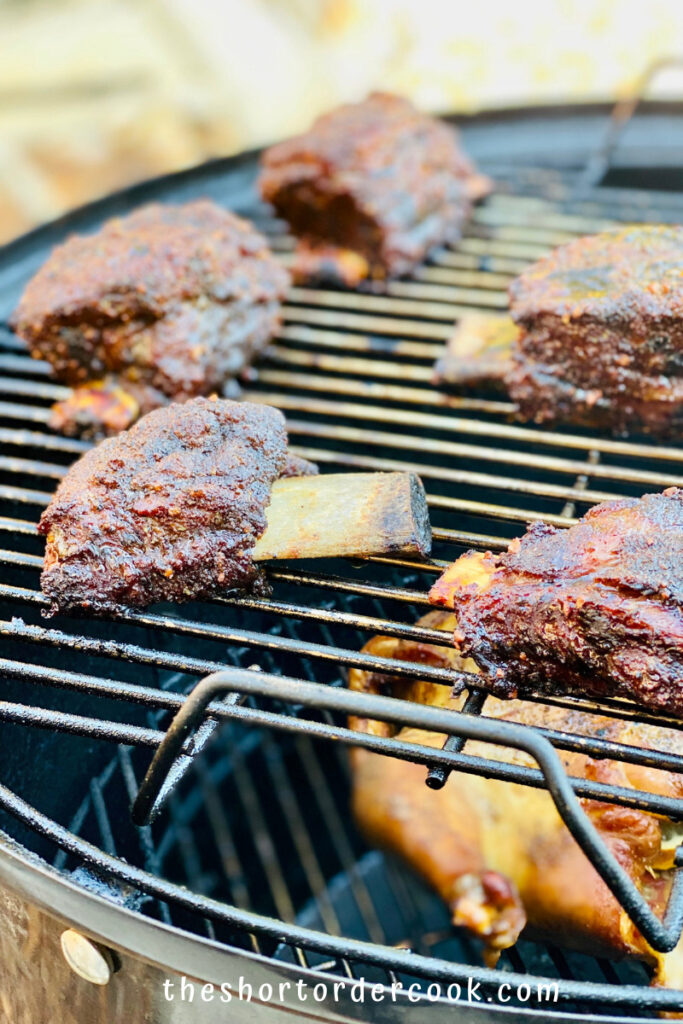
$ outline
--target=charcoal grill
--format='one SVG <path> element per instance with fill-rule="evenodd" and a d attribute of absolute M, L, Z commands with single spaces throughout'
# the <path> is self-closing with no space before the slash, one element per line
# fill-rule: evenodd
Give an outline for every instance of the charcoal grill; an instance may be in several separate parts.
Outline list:
<path fill-rule="evenodd" d="M 655 1019 L 659 1009 L 683 1009 L 683 992 L 651 991 L 645 970 L 522 940 L 503 955 L 496 971 L 482 968 L 477 948 L 449 928 L 445 909 L 407 871 L 366 848 L 349 819 L 345 716 L 350 708 L 388 719 L 402 714 L 399 702 L 344 691 L 349 666 L 411 671 L 359 652 L 375 632 L 443 644 L 443 634 L 416 625 L 435 573 L 469 546 L 499 550 L 531 520 L 568 526 L 594 502 L 683 483 L 683 448 L 513 424 L 511 403 L 494 394 L 449 395 L 431 387 L 431 367 L 458 316 L 467 309 L 504 310 L 509 279 L 554 244 L 623 220 L 681 221 L 682 107 L 646 103 L 629 122 L 615 154 L 602 147 L 609 107 L 498 113 L 464 123 L 465 145 L 497 183 L 496 193 L 477 209 L 462 241 L 380 296 L 301 287 L 291 289 L 283 328 L 245 389 L 246 398 L 276 405 L 286 413 L 294 450 L 328 469 L 416 469 L 428 490 L 435 537 L 434 560 L 424 566 L 399 558 L 272 567 L 273 598 L 226 597 L 215 602 L 126 613 L 113 620 L 44 618 L 36 519 L 67 467 L 88 445 L 48 431 L 48 406 L 65 393 L 5 325 L 24 283 L 58 240 L 149 199 L 181 200 L 206 194 L 257 221 L 285 262 L 293 248 L 284 228 L 254 196 L 256 154 L 247 154 L 127 190 L 19 239 L 0 254 L 0 500 L 3 699 L 0 703 L 0 1019 L 23 1024 L 47 1021 L 204 1021 L 278 1018 L 295 1012 L 326 1020 L 594 1020 Z M 362 739 L 389 754 L 421 760 L 430 785 L 439 786 L 453 767 L 549 788 L 566 805 L 583 795 L 682 817 L 676 801 L 564 777 L 552 760 L 553 746 L 683 771 L 683 756 L 656 754 L 577 736 L 518 729 L 543 762 L 536 771 L 469 756 L 465 738 L 499 726 L 486 718 L 486 693 L 473 689 L 443 752 L 410 750 L 398 740 Z M 184 976 L 201 983 L 273 985 L 273 997 L 242 1004 L 166 1001 L 162 983 Z M 663 925 L 647 919 L 634 896 L 612 877 L 623 904 L 659 946 L 671 945 L 681 925 L 680 886 Z M 100 986 L 80 960 L 68 967 L 59 943 L 68 928 L 93 939 L 102 948 Z M 353 1002 L 350 985 L 359 978 L 381 986 L 416 984 L 416 1002 Z M 429 984 L 467 983 L 479 982 L 482 1004 L 430 999 Z M 301 980 L 328 985 L 326 998 L 302 1003 L 279 983 Z M 608 872 L 603 851 L 589 848 L 581 815 L 572 811 L 567 821 L 599 869 Z M 538 985 L 557 981 L 557 1003 L 533 1001 Z M 604 714 L 630 717 L 630 705 L 616 700 L 599 705 Z M 423 668 L 420 674 L 450 686 L 454 676 L 444 669 Z M 594 712 L 595 702 L 559 697 L 554 703 Z M 505 1005 L 494 997 L 500 983 L 510 984 Z"/>

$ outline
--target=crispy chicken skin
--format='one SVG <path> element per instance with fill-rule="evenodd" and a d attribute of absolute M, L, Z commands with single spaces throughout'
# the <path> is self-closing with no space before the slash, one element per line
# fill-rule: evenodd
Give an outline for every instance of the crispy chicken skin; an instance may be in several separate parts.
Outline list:
<path fill-rule="evenodd" d="M 409 273 L 433 247 L 458 239 L 472 201 L 490 190 L 490 182 L 476 172 L 460 147 L 453 127 L 419 112 L 408 100 L 377 91 L 361 102 L 342 106 L 319 118 L 307 132 L 270 148 L 264 155 L 259 183 L 261 194 L 289 224 L 300 243 L 294 270 L 295 280 L 328 280 L 353 288 L 366 279 L 377 282 Z"/>
<path fill-rule="evenodd" d="M 494 963 L 500 950 L 513 944 L 528 922 L 527 934 L 595 955 L 634 956 L 653 966 L 655 985 L 683 987 L 683 942 L 668 956 L 654 952 L 630 922 L 562 822 L 548 793 L 532 788 L 457 772 L 452 773 L 443 789 L 435 792 L 425 786 L 425 767 L 357 748 L 352 751 L 353 814 L 371 842 L 401 856 L 438 892 L 450 908 L 454 921 L 485 940 L 487 962 Z M 671 825 L 647 813 L 593 801 L 581 801 L 596 829 L 658 914 L 664 909 L 670 888 L 673 847 Z M 502 701 L 489 696 L 483 713 L 490 717 L 584 735 L 597 735 L 619 743 L 668 751 L 680 751 L 680 734 L 674 731 L 519 701 Z M 567 773 L 575 776 L 679 798 L 683 796 L 683 778 L 675 774 L 612 761 L 595 761 L 585 755 L 558 751 Z M 419 681 L 388 677 L 352 669 L 348 680 L 352 690 L 389 693 L 400 698 L 459 710 L 464 698 L 452 696 L 446 687 Z M 476 666 L 452 649 L 375 636 L 363 649 L 371 654 L 476 671 Z M 351 728 L 380 735 L 396 735 L 403 740 L 441 749 L 446 736 L 372 721 L 352 718 Z M 531 760 L 521 752 L 470 741 L 466 753 L 532 766 Z M 451 633 L 457 625 L 454 615 L 435 610 L 419 622 Z"/>
<path fill-rule="evenodd" d="M 564 421 L 611 430 L 618 434 L 640 429 L 663 437 L 677 434 L 683 425 L 683 226 L 636 225 L 576 240 L 562 246 L 523 272 L 510 286 L 511 315 L 521 329 L 507 381 L 508 392 L 518 404 L 521 417 L 543 423 Z"/>
<path fill-rule="evenodd" d="M 74 236 L 56 248 L 27 286 L 12 321 L 17 332 L 27 343 L 33 356 L 50 362 L 58 379 L 78 390 L 55 410 L 52 424 L 66 433 L 111 434 L 155 406 L 218 391 L 263 349 L 279 324 L 280 304 L 288 285 L 288 275 L 269 252 L 265 239 L 246 221 L 208 201 L 200 200 L 182 206 L 149 204 L 124 217 L 107 221 L 94 236 Z"/>
<path fill-rule="evenodd" d="M 459 652 L 474 658 L 494 693 L 507 698 L 530 692 L 570 693 L 629 698 L 639 706 L 683 718 L 683 490 L 673 488 L 637 499 L 625 499 L 594 506 L 576 525 L 564 530 L 537 522 L 503 554 L 469 552 L 456 561 L 432 587 L 430 601 L 455 610 L 459 622 L 454 641 Z"/>
<path fill-rule="evenodd" d="M 278 410 L 263 405 L 199 398 L 150 412 L 128 431 L 106 440 L 82 456 L 69 471 L 40 519 L 39 530 L 47 539 L 41 584 L 55 611 L 75 607 L 99 613 L 159 601 L 186 601 L 238 588 L 261 592 L 267 589 L 262 573 L 250 557 L 255 543 L 266 527 L 265 511 L 273 482 L 279 477 L 316 472 L 314 466 L 288 454 L 284 418 Z"/>

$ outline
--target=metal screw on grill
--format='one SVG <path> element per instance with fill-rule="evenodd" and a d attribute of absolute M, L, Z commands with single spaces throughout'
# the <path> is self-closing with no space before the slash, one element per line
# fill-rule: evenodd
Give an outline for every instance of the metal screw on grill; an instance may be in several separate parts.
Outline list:
<path fill-rule="evenodd" d="M 107 985 L 116 969 L 114 958 L 110 950 L 97 944 L 82 934 L 73 929 L 67 929 L 61 934 L 60 941 L 62 952 L 67 963 L 75 974 L 94 985 L 103 986 Z"/>

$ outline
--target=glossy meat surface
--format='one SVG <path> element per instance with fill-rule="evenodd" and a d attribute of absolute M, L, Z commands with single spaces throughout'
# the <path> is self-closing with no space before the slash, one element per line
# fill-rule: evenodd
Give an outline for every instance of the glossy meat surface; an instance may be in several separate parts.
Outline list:
<path fill-rule="evenodd" d="M 365 277 L 377 281 L 409 273 L 434 246 L 458 239 L 472 200 L 489 190 L 489 182 L 477 173 L 459 146 L 455 130 L 441 121 L 420 113 L 409 101 L 386 93 L 374 93 L 360 103 L 345 105 L 319 118 L 308 132 L 270 148 L 264 155 L 259 185 L 263 198 L 271 203 L 301 240 L 301 259 L 293 274 L 300 279 L 330 279 L 352 287 Z"/>
<path fill-rule="evenodd" d="M 432 588 L 430 601 L 455 610 L 459 623 L 455 638 L 457 649 L 475 660 L 494 692 L 505 697 L 529 692 L 576 693 L 602 697 L 626 697 L 642 708 L 662 711 L 683 719 L 683 491 L 672 487 L 665 492 L 596 505 L 575 525 L 566 530 L 536 522 L 502 554 L 470 552 L 458 559 Z"/>
<path fill-rule="evenodd" d="M 507 382 L 511 397 L 518 403 L 521 417 L 543 423 L 565 421 L 608 429 L 620 435 L 636 429 L 662 436 L 677 435 L 683 422 L 683 227 L 642 224 L 575 240 L 562 246 L 525 271 L 510 287 L 511 314 L 522 329 Z"/>
<path fill-rule="evenodd" d="M 283 415 L 277 410 L 261 405 L 199 398 L 150 412 L 128 431 L 106 440 L 82 456 L 69 471 L 40 520 L 39 530 L 47 539 L 41 588 L 53 603 L 53 611 L 76 607 L 98 612 L 162 601 L 185 601 L 235 589 L 263 590 L 266 583 L 251 557 L 253 546 L 265 529 L 271 486 L 278 477 L 314 471 L 310 464 L 289 455 Z"/>
<path fill-rule="evenodd" d="M 436 890 L 448 905 L 454 921 L 485 941 L 487 962 L 494 963 L 500 950 L 513 944 L 524 927 L 527 935 L 595 955 L 638 957 L 654 968 L 656 985 L 683 986 L 683 942 L 668 956 L 654 952 L 635 929 L 562 822 L 549 794 L 537 789 L 459 772 L 452 773 L 442 790 L 432 791 L 425 784 L 425 767 L 360 749 L 352 750 L 353 809 L 360 826 L 371 842 L 400 856 Z M 598 832 L 656 912 L 661 913 L 670 891 L 673 850 L 678 841 L 672 825 L 644 812 L 584 799 L 581 803 Z M 637 747 L 680 753 L 682 739 L 677 731 L 514 700 L 505 702 L 489 696 L 483 715 L 562 732 L 593 736 Z M 353 669 L 350 673 L 350 688 L 459 710 L 464 698 L 451 696 L 447 687 L 419 681 L 419 664 L 430 664 L 476 672 L 476 666 L 452 649 L 376 636 L 363 649 L 370 654 L 416 662 L 415 680 L 395 678 Z M 596 761 L 580 753 L 557 751 L 567 773 L 577 777 L 678 798 L 683 797 L 683 776 L 611 760 Z M 440 749 L 445 735 L 355 718 L 349 724 L 358 730 Z M 527 754 L 470 740 L 465 753 L 533 767 Z M 435 610 L 422 618 L 419 623 L 451 633 L 457 625 L 454 615 Z"/>
<path fill-rule="evenodd" d="M 265 239 L 246 221 L 208 201 L 197 201 L 181 206 L 151 204 L 121 218 L 110 220 L 93 236 L 74 236 L 55 249 L 27 286 L 12 321 L 17 331 L 27 342 L 33 356 L 50 361 L 58 379 L 74 387 L 110 377 L 122 389 L 144 386 L 159 393 L 162 399 L 184 399 L 220 389 L 264 348 L 279 322 L 280 304 L 288 284 L 288 275 L 269 252 Z M 85 391 L 76 407 L 67 406 L 61 411 L 66 432 L 79 432 L 79 414 L 92 434 L 97 434 L 98 403 L 86 414 L 88 395 Z M 107 433 L 106 418 L 100 432 Z"/>

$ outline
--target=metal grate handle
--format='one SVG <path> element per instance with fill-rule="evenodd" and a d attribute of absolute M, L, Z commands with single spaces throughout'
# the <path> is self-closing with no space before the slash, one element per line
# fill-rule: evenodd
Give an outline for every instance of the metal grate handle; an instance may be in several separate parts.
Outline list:
<path fill-rule="evenodd" d="M 470 716 L 456 712 L 377 695 L 358 693 L 339 688 L 235 668 L 214 673 L 198 683 L 176 714 L 145 775 L 132 809 L 133 820 L 140 826 L 148 821 L 183 745 L 202 718 L 208 705 L 218 697 L 234 694 L 254 695 L 345 714 L 416 727 L 525 751 L 537 763 L 560 816 L 604 882 L 654 950 L 665 953 L 675 948 L 683 932 L 683 872 L 676 871 L 665 914 L 660 920 L 608 848 L 582 808 L 551 743 L 544 736 L 514 723 Z M 682 845 L 675 853 L 674 863 L 677 868 L 683 867 L 683 849 Z M 455 754 L 446 746 L 440 754 L 447 761 Z"/>

